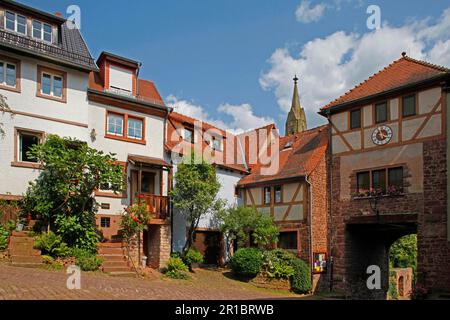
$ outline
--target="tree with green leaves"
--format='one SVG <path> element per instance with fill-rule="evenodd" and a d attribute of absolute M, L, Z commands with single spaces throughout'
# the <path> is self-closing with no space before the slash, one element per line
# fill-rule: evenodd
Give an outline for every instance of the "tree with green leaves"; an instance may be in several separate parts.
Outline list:
<path fill-rule="evenodd" d="M 173 205 L 177 210 L 176 214 L 181 214 L 186 220 L 188 227 L 187 239 L 183 251 L 183 255 L 187 253 L 194 243 L 194 237 L 195 231 L 198 227 L 200 220 L 209 213 L 214 214 L 222 209 L 224 204 L 222 200 L 217 198 L 217 196 L 221 186 L 216 175 L 216 170 L 214 166 L 206 161 L 202 158 L 197 158 L 193 153 L 189 157 L 184 159 L 184 161 L 178 165 L 174 179 L 176 182 L 174 188 L 171 192 L 171 200 Z"/>
<path fill-rule="evenodd" d="M 229 248 L 234 240 L 238 240 L 238 246 L 241 248 L 250 246 L 250 239 L 261 248 L 266 248 L 278 243 L 279 230 L 271 217 L 263 214 L 253 207 L 248 207 L 238 206 L 236 207 L 232 207 L 219 213 L 218 219 L 221 223 L 221 230 L 226 235 L 229 242 Z"/>
<path fill-rule="evenodd" d="M 98 209 L 98 205 L 95 199 L 95 190 L 107 187 L 113 192 L 122 192 L 125 183 L 123 169 L 116 163 L 116 159 L 113 154 L 105 154 L 87 146 L 85 142 L 68 138 L 61 138 L 55 135 L 49 135 L 44 143 L 40 145 L 35 145 L 27 155 L 42 164 L 42 169 L 36 181 L 31 182 L 23 202 L 23 213 L 30 213 L 35 216 L 39 215 L 42 221 L 48 229 L 61 236 L 64 242 L 71 247 L 83 249 L 88 251 L 95 252 L 99 237 L 95 224 L 95 215 Z"/>
<path fill-rule="evenodd" d="M 13 114 L 11 109 L 6 101 L 6 97 L 0 94 L 0 113 L 3 117 L 5 113 L 9 113 Z M 1 121 L 0 124 L 0 137 L 3 137 L 5 134 L 4 128 L 3 130 L 4 125 Z"/>
<path fill-rule="evenodd" d="M 415 274 L 417 266 L 417 235 L 413 234 L 401 238 L 394 243 L 391 247 L 390 252 L 390 263 L 393 268 L 405 268 L 412 267 Z"/>

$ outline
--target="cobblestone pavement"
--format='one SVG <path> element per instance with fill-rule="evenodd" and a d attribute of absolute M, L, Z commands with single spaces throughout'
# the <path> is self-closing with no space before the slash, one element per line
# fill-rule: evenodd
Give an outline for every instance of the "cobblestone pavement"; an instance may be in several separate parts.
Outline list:
<path fill-rule="evenodd" d="M 99 273 L 82 273 L 81 282 L 81 290 L 68 290 L 66 286 L 67 276 L 64 271 L 51 271 L 43 269 L 33 269 L 14 267 L 4 264 L 0 264 L 0 300 L 157 300 L 161 299 L 168 300 L 229 300 L 278 299 L 291 299 L 299 297 L 288 292 L 279 292 L 256 288 L 250 284 L 239 282 L 228 278 L 222 271 L 210 270 L 198 270 L 191 280 L 186 281 L 180 280 L 173 280 L 157 278 L 152 280 L 148 279 L 126 278 L 113 277 Z"/>

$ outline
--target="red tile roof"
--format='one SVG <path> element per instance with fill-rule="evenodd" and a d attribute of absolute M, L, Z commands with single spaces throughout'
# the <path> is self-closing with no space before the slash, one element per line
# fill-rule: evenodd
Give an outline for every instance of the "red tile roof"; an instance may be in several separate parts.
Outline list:
<path fill-rule="evenodd" d="M 411 84 L 417 83 L 450 73 L 450 69 L 422 61 L 414 59 L 405 55 L 398 60 L 397 60 L 382 70 L 375 74 L 340 97 L 320 109 L 323 110 L 357 100 Z"/>
<path fill-rule="evenodd" d="M 260 133 L 264 129 L 267 136 L 268 137 L 274 131 L 277 137 L 279 136 L 276 124 L 267 124 L 269 125 L 263 126 L 263 127 L 251 130 L 238 135 L 238 139 L 240 140 L 242 148 L 244 153 L 247 166 L 251 169 L 257 164 L 250 163 L 250 144 L 248 140 L 246 140 L 246 137 L 252 132 L 256 133 L 256 136 L 259 141 Z M 257 146 L 257 153 L 259 156 L 260 152 L 260 146 L 265 144 L 262 144 L 264 143 L 258 141 Z"/>
<path fill-rule="evenodd" d="M 223 136 L 223 152 L 215 151 L 214 152 L 216 156 L 223 160 L 224 163 L 216 164 L 219 167 L 243 173 L 249 173 L 244 163 L 243 156 L 237 141 L 237 137 L 234 135 L 211 124 L 206 122 L 202 122 L 202 128 L 203 132 L 213 129 L 217 130 Z M 167 141 L 165 147 L 167 151 L 172 151 L 178 146 L 188 146 L 189 142 L 183 140 L 177 129 L 188 126 L 194 129 L 194 123 L 199 120 L 181 114 L 173 111 L 169 116 L 169 120 L 167 126 Z M 234 163 L 227 164 L 226 162 L 227 142 L 234 139 Z M 201 144 L 201 149 L 202 151 L 210 147 L 207 142 L 202 139 Z"/>
<path fill-rule="evenodd" d="M 241 179 L 239 185 L 241 186 L 263 182 L 267 182 L 307 176 L 311 174 L 326 155 L 328 144 L 328 125 L 324 125 L 298 134 L 279 138 L 279 168 L 274 175 L 262 175 L 261 169 L 264 167 L 260 164 L 253 167 L 249 175 Z M 284 148 L 290 144 L 292 144 L 292 147 Z"/>

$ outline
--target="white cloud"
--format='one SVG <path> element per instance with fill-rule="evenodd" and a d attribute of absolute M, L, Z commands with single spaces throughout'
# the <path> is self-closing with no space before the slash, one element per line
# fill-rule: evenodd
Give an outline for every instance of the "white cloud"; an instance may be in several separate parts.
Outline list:
<path fill-rule="evenodd" d="M 310 1 L 306 0 L 303 0 L 298 7 L 295 13 L 298 21 L 303 23 L 307 23 L 316 22 L 320 20 L 324 13 L 327 7 L 327 5 L 323 3 L 318 4 L 314 6 L 311 5 Z"/>
<path fill-rule="evenodd" d="M 302 103 L 306 110 L 310 126 L 314 126 L 325 121 L 317 113 L 320 107 L 335 99 L 359 83 L 386 66 L 393 61 L 401 58 L 401 52 L 405 51 L 413 58 L 426 60 L 438 64 L 450 66 L 450 34 L 442 30 L 449 30 L 450 16 L 450 9 L 447 9 L 436 23 L 431 23 L 430 19 L 414 22 L 403 26 L 393 27 L 385 23 L 379 30 L 362 34 L 349 33 L 342 31 L 338 31 L 324 38 L 317 38 L 306 43 L 295 55 L 285 48 L 276 49 L 268 61 L 271 68 L 260 77 L 260 84 L 264 90 L 273 90 L 282 111 L 288 112 L 291 104 L 293 84 L 291 80 L 295 74 L 300 74 L 300 91 Z"/>
<path fill-rule="evenodd" d="M 261 127 L 268 124 L 274 123 L 274 120 L 268 117 L 260 117 L 254 114 L 251 104 L 243 104 L 239 105 L 225 104 L 220 105 L 217 110 L 221 113 L 230 117 L 231 121 L 226 121 L 219 119 L 212 118 L 209 113 L 205 110 L 203 106 L 199 105 L 192 101 L 180 99 L 173 95 L 169 95 L 166 99 L 169 106 L 173 108 L 177 112 L 212 124 L 221 129 L 227 130 L 231 132 L 238 133 L 252 129 Z"/>

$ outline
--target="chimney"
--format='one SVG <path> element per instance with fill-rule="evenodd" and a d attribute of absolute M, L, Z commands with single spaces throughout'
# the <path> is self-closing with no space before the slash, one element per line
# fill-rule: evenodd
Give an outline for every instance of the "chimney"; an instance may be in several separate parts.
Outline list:
<path fill-rule="evenodd" d="M 62 13 L 60 12 L 55 12 L 54 15 L 58 17 L 62 17 Z"/>

